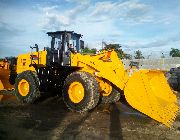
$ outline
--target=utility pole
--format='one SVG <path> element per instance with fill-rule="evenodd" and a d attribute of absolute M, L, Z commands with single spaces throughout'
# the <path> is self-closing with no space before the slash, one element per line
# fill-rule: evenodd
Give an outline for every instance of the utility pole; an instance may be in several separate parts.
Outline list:
<path fill-rule="evenodd" d="M 103 43 L 104 41 L 102 39 L 102 51 L 103 49 Z"/>

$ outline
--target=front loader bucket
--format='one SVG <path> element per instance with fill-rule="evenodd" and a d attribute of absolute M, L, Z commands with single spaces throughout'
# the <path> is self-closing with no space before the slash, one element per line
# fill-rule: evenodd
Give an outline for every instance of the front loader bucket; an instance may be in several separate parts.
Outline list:
<path fill-rule="evenodd" d="M 4 89 L 4 87 L 0 79 L 0 91 Z M 3 96 L 4 95 L 0 95 L 0 102 L 2 100 Z"/>
<path fill-rule="evenodd" d="M 4 100 L 14 99 L 12 100 L 16 99 L 14 95 L 13 97 L 11 90 L 15 87 L 9 83 L 9 74 L 10 74 L 9 70 L 0 68 L 0 101 L 6 101 Z"/>
<path fill-rule="evenodd" d="M 13 87 L 14 86 L 9 83 L 9 79 L 10 71 L 7 69 L 0 68 L 0 75 L 1 85 L 3 85 L 3 88 L 6 89 L 12 89 Z M 0 89 L 1 91 L 1 87 Z"/>
<path fill-rule="evenodd" d="M 133 74 L 129 79 L 125 86 L 124 91 L 125 97 L 128 103 L 134 108 L 154 119 L 166 125 L 166 126 L 171 127 L 171 126 L 174 121 L 176 117 L 177 111 L 178 113 L 179 108 L 177 104 L 177 99 L 176 97 L 171 90 L 163 73 L 163 72 L 156 70 L 141 70 L 134 73 Z"/>

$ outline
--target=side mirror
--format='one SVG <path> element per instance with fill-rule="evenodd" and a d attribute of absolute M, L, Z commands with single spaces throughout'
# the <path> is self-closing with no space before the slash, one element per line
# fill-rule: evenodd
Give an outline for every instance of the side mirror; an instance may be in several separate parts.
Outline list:
<path fill-rule="evenodd" d="M 36 52 L 39 52 L 39 48 L 37 44 L 36 43 L 34 48 L 36 48 Z"/>
<path fill-rule="evenodd" d="M 84 49 L 84 41 L 82 40 L 80 40 L 80 48 L 83 49 Z"/>
<path fill-rule="evenodd" d="M 38 51 L 39 53 L 39 48 L 37 44 L 35 44 L 35 47 L 30 46 L 31 49 L 33 50 L 35 48 L 37 53 Z"/>

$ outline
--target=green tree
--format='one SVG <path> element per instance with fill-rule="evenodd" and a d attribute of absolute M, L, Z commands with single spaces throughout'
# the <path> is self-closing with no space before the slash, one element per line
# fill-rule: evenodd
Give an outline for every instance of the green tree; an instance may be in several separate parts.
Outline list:
<path fill-rule="evenodd" d="M 135 55 L 134 58 L 137 59 L 144 59 L 144 56 L 143 56 L 141 51 L 140 50 L 136 50 L 138 51 L 135 51 Z"/>
<path fill-rule="evenodd" d="M 87 47 L 85 47 L 82 51 L 83 54 L 95 54 L 97 50 L 98 49 L 94 48 L 91 49 Z"/>
<path fill-rule="evenodd" d="M 123 59 L 132 59 L 132 55 L 124 53 L 123 56 L 122 60 Z"/>
<path fill-rule="evenodd" d="M 105 44 L 104 50 L 105 49 L 106 50 L 110 49 L 114 49 L 117 53 L 118 57 L 122 59 L 132 59 L 132 56 L 129 54 L 124 53 L 122 49 L 120 48 L 123 47 L 119 44 Z"/>
<path fill-rule="evenodd" d="M 169 54 L 170 56 L 175 57 L 180 57 L 180 50 L 175 48 L 171 48 L 171 50 Z"/>
<path fill-rule="evenodd" d="M 120 44 L 108 44 L 104 43 L 105 45 L 104 50 L 114 49 L 117 53 L 118 57 L 122 59 L 132 59 L 132 56 L 129 54 L 124 53 L 121 48 Z M 87 45 L 82 51 L 83 54 L 96 54 L 97 50 L 98 49 L 94 48 L 90 49 Z"/>
<path fill-rule="evenodd" d="M 96 48 L 92 48 L 91 50 L 90 48 L 90 53 L 95 54 L 96 54 L 97 50 Z"/>
<path fill-rule="evenodd" d="M 89 48 L 88 47 L 84 47 L 86 48 L 82 49 L 82 53 L 84 54 L 89 53 Z"/>

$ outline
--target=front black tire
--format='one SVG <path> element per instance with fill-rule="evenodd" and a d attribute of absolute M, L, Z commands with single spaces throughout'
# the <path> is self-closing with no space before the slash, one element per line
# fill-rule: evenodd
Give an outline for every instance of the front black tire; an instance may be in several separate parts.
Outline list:
<path fill-rule="evenodd" d="M 112 90 L 109 96 L 102 96 L 101 101 L 101 103 L 105 104 L 114 103 L 120 100 L 120 92 L 114 87 L 112 87 Z"/>
<path fill-rule="evenodd" d="M 90 74 L 86 72 L 73 72 L 67 77 L 64 84 L 63 93 L 62 92 L 63 99 L 67 107 L 71 110 L 78 112 L 84 112 L 92 109 L 98 104 L 99 100 L 100 94 L 98 90 L 98 84 L 95 78 Z M 68 92 L 70 85 L 74 82 L 78 82 L 82 84 L 84 89 L 84 95 L 83 99 L 79 102 L 78 103 L 74 103 L 70 98 Z"/>
<path fill-rule="evenodd" d="M 40 97 L 39 84 L 39 80 L 35 72 L 29 71 L 25 71 L 19 74 L 18 75 L 15 82 L 15 91 L 14 93 L 16 97 L 20 102 L 25 103 L 34 103 L 34 101 Z M 24 96 L 21 94 L 19 89 L 18 86 L 22 80 L 26 80 L 28 82 L 29 86 L 29 90 L 28 94 Z"/>

